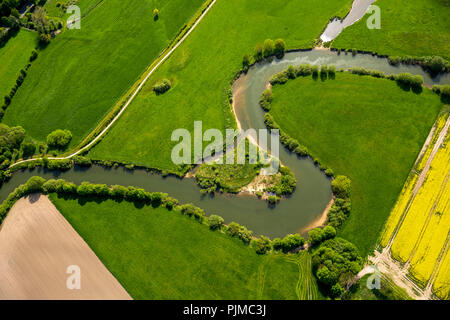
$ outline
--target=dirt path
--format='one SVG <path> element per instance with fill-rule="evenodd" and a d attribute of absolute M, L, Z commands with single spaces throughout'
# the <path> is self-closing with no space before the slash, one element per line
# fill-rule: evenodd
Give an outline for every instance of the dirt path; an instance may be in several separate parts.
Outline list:
<path fill-rule="evenodd" d="M 0 300 L 8 299 L 131 299 L 131 297 L 107 269 L 84 241 L 59 212 L 46 196 L 35 194 L 19 200 L 13 207 L 4 221 L 0 230 Z M 65 273 L 70 265 L 79 265 L 81 276 L 81 289 L 68 289 L 66 283 L 71 274 Z"/>

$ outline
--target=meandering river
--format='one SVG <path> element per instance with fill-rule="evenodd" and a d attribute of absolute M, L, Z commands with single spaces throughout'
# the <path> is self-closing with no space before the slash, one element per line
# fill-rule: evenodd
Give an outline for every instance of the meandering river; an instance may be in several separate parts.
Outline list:
<path fill-rule="evenodd" d="M 139 169 L 131 171 L 124 168 L 106 168 L 99 166 L 84 168 L 76 167 L 66 172 L 55 172 L 40 168 L 16 172 L 8 182 L 4 183 L 0 190 L 0 200 L 4 200 L 9 193 L 20 184 L 25 182 L 32 176 L 37 175 L 47 178 L 63 178 L 78 184 L 84 181 L 99 183 L 129 185 L 144 188 L 149 191 L 158 191 L 165 192 L 185 203 L 191 202 L 204 209 L 207 214 L 217 214 L 222 216 L 227 223 L 234 221 L 246 226 L 257 235 L 263 234 L 272 237 L 280 237 L 290 233 L 301 232 L 321 216 L 332 196 L 329 179 L 307 158 L 301 158 L 280 147 L 280 161 L 291 169 L 297 180 L 297 188 L 291 196 L 283 200 L 275 207 L 268 206 L 267 202 L 248 194 L 232 195 L 226 194 L 202 195 L 194 179 L 190 178 L 179 179 L 174 177 L 165 177 Z M 426 84 L 450 84 L 450 76 L 447 74 L 433 79 L 418 66 L 391 66 L 386 59 L 367 55 L 338 54 L 327 50 L 312 50 L 287 53 L 283 59 L 257 65 L 251 68 L 248 73 L 237 80 L 233 87 L 235 93 L 235 114 L 243 129 L 254 128 L 254 129 L 265 128 L 263 119 L 264 113 L 259 104 L 259 99 L 270 77 L 291 65 L 298 65 L 303 63 L 336 65 L 337 69 L 355 67 L 380 70 L 388 74 L 406 72 L 423 75 Z"/>

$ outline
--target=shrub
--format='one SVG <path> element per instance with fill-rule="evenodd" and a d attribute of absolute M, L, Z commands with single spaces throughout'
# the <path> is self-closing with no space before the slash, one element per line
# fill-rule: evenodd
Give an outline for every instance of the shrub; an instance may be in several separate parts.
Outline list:
<path fill-rule="evenodd" d="M 59 170 L 64 171 L 69 170 L 72 166 L 72 161 L 69 159 L 64 159 L 60 160 L 48 160 L 47 164 L 46 162 L 46 167 L 51 170 Z"/>
<path fill-rule="evenodd" d="M 340 198 L 349 198 L 351 189 L 351 180 L 347 177 L 342 175 L 338 175 L 332 182 L 332 190 L 335 195 Z"/>
<path fill-rule="evenodd" d="M 282 57 L 284 54 L 286 49 L 286 45 L 283 39 L 276 39 L 274 45 L 274 54 L 278 57 Z"/>
<path fill-rule="evenodd" d="M 309 243 L 313 246 L 317 245 L 320 243 L 324 240 L 324 237 L 323 230 L 319 228 L 317 228 L 310 230 L 308 233 L 308 243 Z"/>
<path fill-rule="evenodd" d="M 270 39 L 266 39 L 264 42 L 263 47 L 263 57 L 266 58 L 274 54 L 275 46 L 274 41 Z"/>
<path fill-rule="evenodd" d="M 248 70 L 249 67 L 251 62 L 250 63 L 250 58 L 247 54 L 245 55 L 244 55 L 242 64 L 243 66 L 243 68 L 245 71 Z"/>
<path fill-rule="evenodd" d="M 296 74 L 296 76 L 308 76 L 312 74 L 312 66 L 307 64 L 301 64 L 301 65 L 297 67 Z"/>
<path fill-rule="evenodd" d="M 159 17 L 159 11 L 156 7 L 153 11 L 154 18 L 155 17 Z"/>
<path fill-rule="evenodd" d="M 186 204 L 181 206 L 181 212 L 186 215 L 191 216 L 189 217 L 194 216 L 196 219 L 201 220 L 203 216 L 204 218 L 204 211 L 200 208 L 199 208 L 194 205 L 190 203 L 191 204 Z"/>
<path fill-rule="evenodd" d="M 31 156 L 35 153 L 36 149 L 36 145 L 34 143 L 30 142 L 23 142 L 21 146 L 23 157 L 27 157 Z"/>
<path fill-rule="evenodd" d="M 153 90 L 157 95 L 162 94 L 166 92 L 171 88 L 171 84 L 170 80 L 167 79 L 163 79 L 159 81 L 153 86 Z"/>
<path fill-rule="evenodd" d="M 42 32 L 39 36 L 39 40 L 40 44 L 44 45 L 48 45 L 46 44 L 50 43 L 51 38 L 50 35 L 43 33 Z"/>
<path fill-rule="evenodd" d="M 270 106 L 273 99 L 273 95 L 271 90 L 269 89 L 264 90 L 264 91 L 260 100 L 260 104 L 262 108 L 266 111 L 268 111 L 270 110 Z"/>
<path fill-rule="evenodd" d="M 237 237 L 242 240 L 245 244 L 249 244 L 252 238 L 252 231 L 247 230 L 247 228 L 238 224 L 234 222 L 231 222 L 228 226 L 227 230 L 228 234 L 234 237 Z"/>
<path fill-rule="evenodd" d="M 326 226 L 322 231 L 323 231 L 323 239 L 326 240 L 334 238 L 336 235 L 336 229 L 334 227 L 330 226 Z"/>
<path fill-rule="evenodd" d="M 338 283 L 337 283 L 331 288 L 330 293 L 330 297 L 334 299 L 335 299 L 343 295 L 345 291 L 345 289 Z"/>
<path fill-rule="evenodd" d="M 62 148 L 68 145 L 71 139 L 72 139 L 72 135 L 70 131 L 68 130 L 64 130 L 58 129 L 50 133 L 47 137 L 47 142 L 48 146 L 56 148 Z"/>
<path fill-rule="evenodd" d="M 92 164 L 92 162 L 89 158 L 81 156 L 75 156 L 74 158 L 73 156 L 74 163 L 79 166 L 84 167 L 90 167 Z"/>
<path fill-rule="evenodd" d="M 424 65 L 427 69 L 429 69 L 432 74 L 436 74 L 441 73 L 446 71 L 447 65 L 446 61 L 441 57 L 439 56 L 435 56 L 431 57 L 425 58 Z"/>
<path fill-rule="evenodd" d="M 283 238 L 282 240 L 278 238 L 274 239 L 273 244 L 273 248 L 278 251 L 282 251 L 286 253 L 296 248 L 303 246 L 305 242 L 305 239 L 298 234 L 290 234 Z"/>
<path fill-rule="evenodd" d="M 178 206 L 178 200 L 168 196 L 163 200 L 163 204 L 168 210 L 172 210 L 177 204 Z"/>
<path fill-rule="evenodd" d="M 254 241 L 255 249 L 256 253 L 259 254 L 265 254 L 271 250 L 271 243 L 268 237 L 263 236 L 259 236 L 261 237 L 259 238 Z"/>
<path fill-rule="evenodd" d="M 267 197 L 268 202 L 271 204 L 275 204 L 280 200 L 279 197 L 278 197 L 275 195 L 271 195 Z"/>
<path fill-rule="evenodd" d="M 113 185 L 112 187 L 111 185 L 111 189 L 110 193 L 111 197 L 118 199 L 122 199 L 126 197 L 125 196 L 128 190 L 129 189 L 125 187 L 120 185 Z"/>
<path fill-rule="evenodd" d="M 254 52 L 255 50 L 254 57 L 256 61 L 261 61 L 263 58 L 263 46 L 261 44 L 257 44 L 255 47 Z"/>
<path fill-rule="evenodd" d="M 316 65 L 315 65 L 311 67 L 311 69 L 313 77 L 317 77 L 319 73 L 319 67 Z"/>
<path fill-rule="evenodd" d="M 208 223 L 211 230 L 216 230 L 221 228 L 224 223 L 224 219 L 220 216 L 216 215 L 211 215 L 208 219 Z"/>
<path fill-rule="evenodd" d="M 37 59 L 38 55 L 37 51 L 35 50 L 33 50 L 29 59 L 30 63 L 31 62 Z"/>

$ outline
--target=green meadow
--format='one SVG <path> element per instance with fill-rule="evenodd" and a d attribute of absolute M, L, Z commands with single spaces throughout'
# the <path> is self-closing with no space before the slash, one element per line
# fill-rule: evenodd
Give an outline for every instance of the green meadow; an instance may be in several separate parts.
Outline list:
<path fill-rule="evenodd" d="M 252 54 L 256 44 L 268 39 L 284 38 L 288 48 L 311 48 L 331 17 L 348 11 L 351 5 L 351 0 L 322 1 L 318 0 L 295 0 L 287 2 L 282 0 L 218 0 L 214 6 L 203 20 L 186 40 L 149 80 L 140 93 L 102 141 L 89 153 L 92 158 L 128 162 L 183 174 L 184 170 L 173 164 L 171 160 L 171 151 L 176 142 L 171 142 L 171 133 L 178 128 L 183 128 L 193 131 L 194 120 L 202 120 L 204 130 L 211 128 L 224 129 L 236 126 L 234 117 L 226 100 L 230 82 L 235 72 L 242 68 L 242 61 L 244 54 Z M 169 91 L 161 95 L 155 95 L 152 91 L 152 86 L 159 80 L 165 78 L 170 79 L 173 86 Z"/>
<path fill-rule="evenodd" d="M 24 30 L 21 30 L 14 36 L 2 47 L 0 47 L 0 100 L 3 105 L 3 96 L 9 95 L 10 91 L 14 85 L 21 69 L 24 69 L 29 62 L 32 50 L 36 47 L 38 41 L 38 37 L 36 33 Z"/>
<path fill-rule="evenodd" d="M 289 135 L 307 147 L 314 156 L 318 158 L 338 175 L 347 175 L 352 181 L 352 209 L 350 217 L 344 224 L 340 235 L 355 244 L 364 257 L 373 249 L 382 228 L 413 164 L 442 106 L 439 97 L 426 88 L 419 94 L 401 89 L 394 81 L 337 72 L 335 80 L 314 80 L 310 77 L 301 77 L 273 87 L 273 100 L 270 113 L 281 128 Z"/>
<path fill-rule="evenodd" d="M 38 58 L 29 70 L 27 78 L 15 96 L 4 117 L 4 122 L 9 125 L 22 125 L 33 138 L 43 141 L 50 132 L 56 129 L 69 129 L 73 135 L 71 146 L 75 145 L 93 129 L 158 55 L 170 42 L 203 3 L 203 0 L 184 1 L 178 0 L 155 1 L 151 0 L 105 0 L 81 20 L 81 30 L 66 30 L 55 38 L 40 54 Z M 159 7 L 159 19 L 155 21 L 153 17 L 153 9 Z M 85 7 L 91 6 L 94 2 L 86 0 Z"/>
<path fill-rule="evenodd" d="M 312 274 L 310 256 L 307 252 L 290 255 L 279 254 L 257 255 L 254 249 L 246 245 L 241 241 L 218 231 L 212 231 L 206 226 L 176 210 L 171 212 L 162 207 L 156 208 L 149 206 L 138 207 L 129 202 L 102 201 L 77 199 L 64 199 L 52 194 L 50 199 L 134 299 L 317 299 L 322 298 Z"/>
<path fill-rule="evenodd" d="M 366 25 L 368 15 L 352 26 L 347 28 L 333 41 L 332 46 L 336 48 L 341 48 L 350 49 L 354 48 L 374 52 L 385 55 L 396 56 L 427 56 L 438 55 L 450 60 L 450 21 L 449 17 L 450 13 L 450 0 L 411 0 L 407 1 L 395 0 L 378 0 L 373 4 L 380 7 L 381 11 L 381 29 L 368 29 Z"/>

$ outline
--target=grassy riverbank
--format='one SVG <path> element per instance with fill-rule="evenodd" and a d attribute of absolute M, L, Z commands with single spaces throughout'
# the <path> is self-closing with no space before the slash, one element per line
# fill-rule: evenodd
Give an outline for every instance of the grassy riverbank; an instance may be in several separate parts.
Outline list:
<path fill-rule="evenodd" d="M 442 106 L 438 96 L 426 89 L 420 94 L 402 90 L 394 81 L 337 72 L 335 80 L 314 80 L 310 77 L 302 77 L 289 81 L 284 85 L 278 85 L 273 88 L 273 100 L 270 113 L 285 132 L 305 146 L 324 164 L 333 169 L 334 173 L 349 176 L 352 181 L 352 212 L 341 232 L 341 236 L 356 244 L 362 255 L 368 254 L 374 245 L 394 203 L 439 111 Z"/>
<path fill-rule="evenodd" d="M 313 46 L 315 38 L 319 36 L 331 17 L 349 10 L 352 0 L 321 1 L 317 0 L 296 0 L 288 2 L 280 0 L 253 1 L 249 0 L 219 0 L 189 37 L 159 69 L 149 80 L 147 84 L 108 134 L 91 152 L 92 158 L 129 162 L 183 174 L 184 170 L 171 162 L 171 151 L 176 142 L 171 142 L 171 133 L 178 128 L 185 128 L 193 132 L 194 120 L 203 120 L 203 130 L 210 128 L 224 129 L 236 126 L 235 121 L 228 103 L 228 91 L 233 74 L 241 68 L 244 54 L 252 54 L 256 44 L 261 43 L 268 38 L 274 39 L 283 38 L 289 48 L 309 48 Z M 159 80 L 164 78 L 171 79 L 173 86 L 168 92 L 157 96 L 152 92 L 152 86 Z"/>
<path fill-rule="evenodd" d="M 58 209 L 72 225 L 133 298 L 138 299 L 292 299 L 321 298 L 310 268 L 310 263 L 305 263 L 310 257 L 307 252 L 297 255 L 272 254 L 268 255 L 257 255 L 254 248 L 247 247 L 242 241 L 216 231 L 212 231 L 205 225 L 176 211 L 169 211 L 163 207 L 155 208 L 144 206 L 140 208 L 129 202 L 101 201 L 66 200 L 53 194 L 49 196 Z"/>
<path fill-rule="evenodd" d="M 365 50 L 385 55 L 396 56 L 427 56 L 438 55 L 450 60 L 450 22 L 448 18 L 450 11 L 450 0 L 412 0 L 408 1 L 394 0 L 378 0 L 373 4 L 380 7 L 381 11 L 381 29 L 368 29 L 366 25 L 368 15 L 352 26 L 347 28 L 333 41 L 332 46 L 338 48 Z"/>
<path fill-rule="evenodd" d="M 30 69 L 26 79 L 14 98 L 5 115 L 4 122 L 9 125 L 22 125 L 33 138 L 43 141 L 48 134 L 56 129 L 69 129 L 73 135 L 71 146 L 75 145 L 91 131 L 166 46 L 202 4 L 203 0 L 186 1 L 178 0 L 167 0 L 159 3 L 159 19 L 154 21 L 153 14 L 156 1 L 144 0 L 121 1 L 117 0 L 108 0 L 103 2 L 81 20 L 81 29 L 67 30 L 58 36 L 40 53 L 39 57 Z M 86 7 L 92 3 L 86 0 Z"/>

